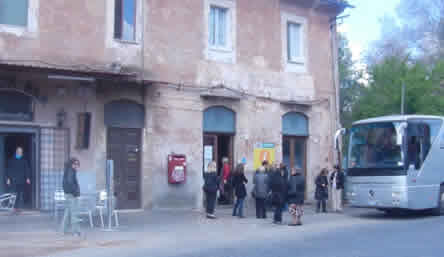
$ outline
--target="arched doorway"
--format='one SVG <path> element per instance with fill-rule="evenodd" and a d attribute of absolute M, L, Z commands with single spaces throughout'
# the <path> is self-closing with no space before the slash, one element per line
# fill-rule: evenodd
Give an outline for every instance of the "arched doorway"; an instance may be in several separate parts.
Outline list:
<path fill-rule="evenodd" d="M 205 110 L 203 114 L 203 158 L 203 170 L 205 171 L 209 163 L 213 160 L 217 162 L 217 169 L 220 176 L 221 174 L 222 161 L 224 157 L 228 158 L 232 169 L 233 167 L 233 150 L 235 130 L 235 112 L 223 106 L 214 106 Z M 232 196 L 231 192 L 228 192 L 227 197 L 220 199 L 220 204 L 232 204 Z"/>
<path fill-rule="evenodd" d="M 282 148 L 283 157 L 283 161 L 287 166 L 288 168 L 297 167 L 301 168 L 306 176 L 307 167 L 306 163 L 307 157 L 307 140 L 309 135 L 308 120 L 305 115 L 295 112 L 290 112 L 285 114 L 282 118 L 283 150 Z"/>
<path fill-rule="evenodd" d="M 145 110 L 144 106 L 135 102 L 128 100 L 116 100 L 105 105 L 104 120 L 107 130 L 107 159 L 114 160 L 114 190 L 117 197 L 117 209 L 137 209 L 141 207 L 141 160 L 142 130 L 145 125 Z"/>

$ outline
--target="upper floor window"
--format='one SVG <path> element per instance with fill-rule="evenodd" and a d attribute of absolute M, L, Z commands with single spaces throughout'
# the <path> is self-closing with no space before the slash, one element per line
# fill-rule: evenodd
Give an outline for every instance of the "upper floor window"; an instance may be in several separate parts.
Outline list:
<path fill-rule="evenodd" d="M 302 25 L 297 23 L 292 22 L 288 22 L 287 25 L 287 49 L 288 60 L 289 62 L 298 63 L 303 63 L 303 59 L 302 36 Z"/>
<path fill-rule="evenodd" d="M 237 21 L 236 12 L 236 0 L 204 0 L 205 5 L 204 18 L 205 34 L 204 38 L 205 42 L 205 58 L 208 60 L 233 64 L 236 63 L 236 19 Z"/>
<path fill-rule="evenodd" d="M 28 24 L 28 0 L 0 0 L 0 24 L 10 25 L 17 26 L 26 27 Z"/>
<path fill-rule="evenodd" d="M 282 60 L 283 70 L 287 72 L 304 73 L 308 73 L 308 61 L 307 57 L 308 51 L 308 43 L 307 45 L 308 37 L 307 33 L 309 25 L 306 18 L 304 17 L 297 16 L 291 13 L 283 12 L 281 15 L 281 31 L 282 53 Z"/>
<path fill-rule="evenodd" d="M 211 6 L 209 16 L 209 42 L 210 46 L 214 47 L 227 48 L 228 46 L 227 42 L 228 42 L 227 38 L 229 31 L 229 25 L 227 15 L 228 17 L 228 10 L 229 9 L 215 6 Z"/>
<path fill-rule="evenodd" d="M 136 39 L 135 29 L 136 25 L 136 0 L 115 0 L 115 10 L 114 33 L 114 38 L 125 41 L 135 41 Z"/>

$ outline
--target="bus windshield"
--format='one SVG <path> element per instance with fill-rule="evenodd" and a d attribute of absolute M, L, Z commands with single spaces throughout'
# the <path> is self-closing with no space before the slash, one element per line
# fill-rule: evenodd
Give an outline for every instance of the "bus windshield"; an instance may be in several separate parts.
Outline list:
<path fill-rule="evenodd" d="M 363 124 L 352 127 L 351 132 L 349 151 L 349 163 L 348 167 L 352 169 L 364 169 L 381 168 L 396 169 L 403 168 L 404 164 L 404 159 L 402 134 L 405 133 L 401 122 L 385 122 L 381 123 Z"/>

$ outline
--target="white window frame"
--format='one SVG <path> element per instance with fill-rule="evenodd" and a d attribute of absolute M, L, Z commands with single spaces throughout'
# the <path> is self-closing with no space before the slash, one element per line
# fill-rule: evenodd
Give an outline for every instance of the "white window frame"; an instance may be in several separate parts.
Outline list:
<path fill-rule="evenodd" d="M 236 22 L 236 0 L 204 0 L 204 20 L 205 32 L 204 41 L 205 48 L 204 57 L 208 60 L 218 61 L 228 63 L 236 63 L 236 29 L 237 31 Z M 219 46 L 211 45 L 209 41 L 210 36 L 209 25 L 210 11 L 211 7 L 217 7 L 222 8 L 227 10 L 226 25 L 226 46 Z"/>
<path fill-rule="evenodd" d="M 32 38 L 37 37 L 39 31 L 38 30 L 39 3 L 39 0 L 28 0 L 28 6 L 27 25 L 25 26 L 21 26 L 5 24 L 0 24 L 0 33 L 10 34 L 14 35 L 18 37 L 28 37 Z"/>
<path fill-rule="evenodd" d="M 282 48 L 282 60 L 284 71 L 288 72 L 307 73 L 308 61 L 308 42 L 307 44 L 308 36 L 308 23 L 306 18 L 287 13 L 282 13 L 281 20 L 281 26 Z M 290 60 L 288 50 L 289 46 L 289 42 L 288 33 L 289 24 L 299 24 L 301 27 L 300 44 L 300 48 L 301 56 L 293 60 Z"/>
<path fill-rule="evenodd" d="M 135 30 L 135 40 L 124 40 L 114 37 L 115 13 L 115 0 L 106 0 L 106 15 L 107 19 L 106 34 L 106 46 L 109 48 L 118 48 L 123 45 L 130 46 L 132 45 L 140 49 L 141 45 L 143 32 L 142 31 L 143 26 L 143 22 L 145 22 L 144 17 L 142 11 L 142 0 L 135 0 L 136 5 Z M 145 2 L 145 13 L 148 13 L 147 7 Z"/>

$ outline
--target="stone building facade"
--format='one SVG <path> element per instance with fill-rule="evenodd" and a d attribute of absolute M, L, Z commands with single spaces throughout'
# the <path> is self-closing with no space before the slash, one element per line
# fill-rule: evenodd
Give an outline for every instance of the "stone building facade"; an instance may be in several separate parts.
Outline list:
<path fill-rule="evenodd" d="M 222 157 L 229 157 L 232 165 L 244 160 L 251 174 L 255 160 L 254 151 L 266 145 L 274 150 L 274 161 L 304 168 L 307 181 L 307 199 L 313 199 L 314 177 L 324 167 L 331 167 L 333 162 L 332 136 L 338 125 L 337 90 L 338 85 L 335 55 L 335 19 L 347 6 L 339 0 L 182 0 L 117 0 L 79 1 L 6 0 L 0 6 L 0 176 L 4 177 L 4 168 L 15 147 L 23 146 L 33 169 L 33 183 L 28 190 L 28 204 L 32 208 L 51 209 L 53 191 L 60 187 L 64 161 L 70 156 L 78 157 L 82 165 L 79 174 L 92 183 L 83 189 L 88 192 L 104 188 L 106 159 L 113 159 L 115 167 L 114 182 L 119 208 L 125 209 L 175 207 L 180 208 L 199 208 L 202 204 L 202 172 L 207 161 L 214 158 L 220 164 Z M 173 153 L 186 155 L 186 182 L 179 184 L 168 184 L 168 156 Z M 2 183 L 0 190 L 6 191 L 7 187 Z"/>

